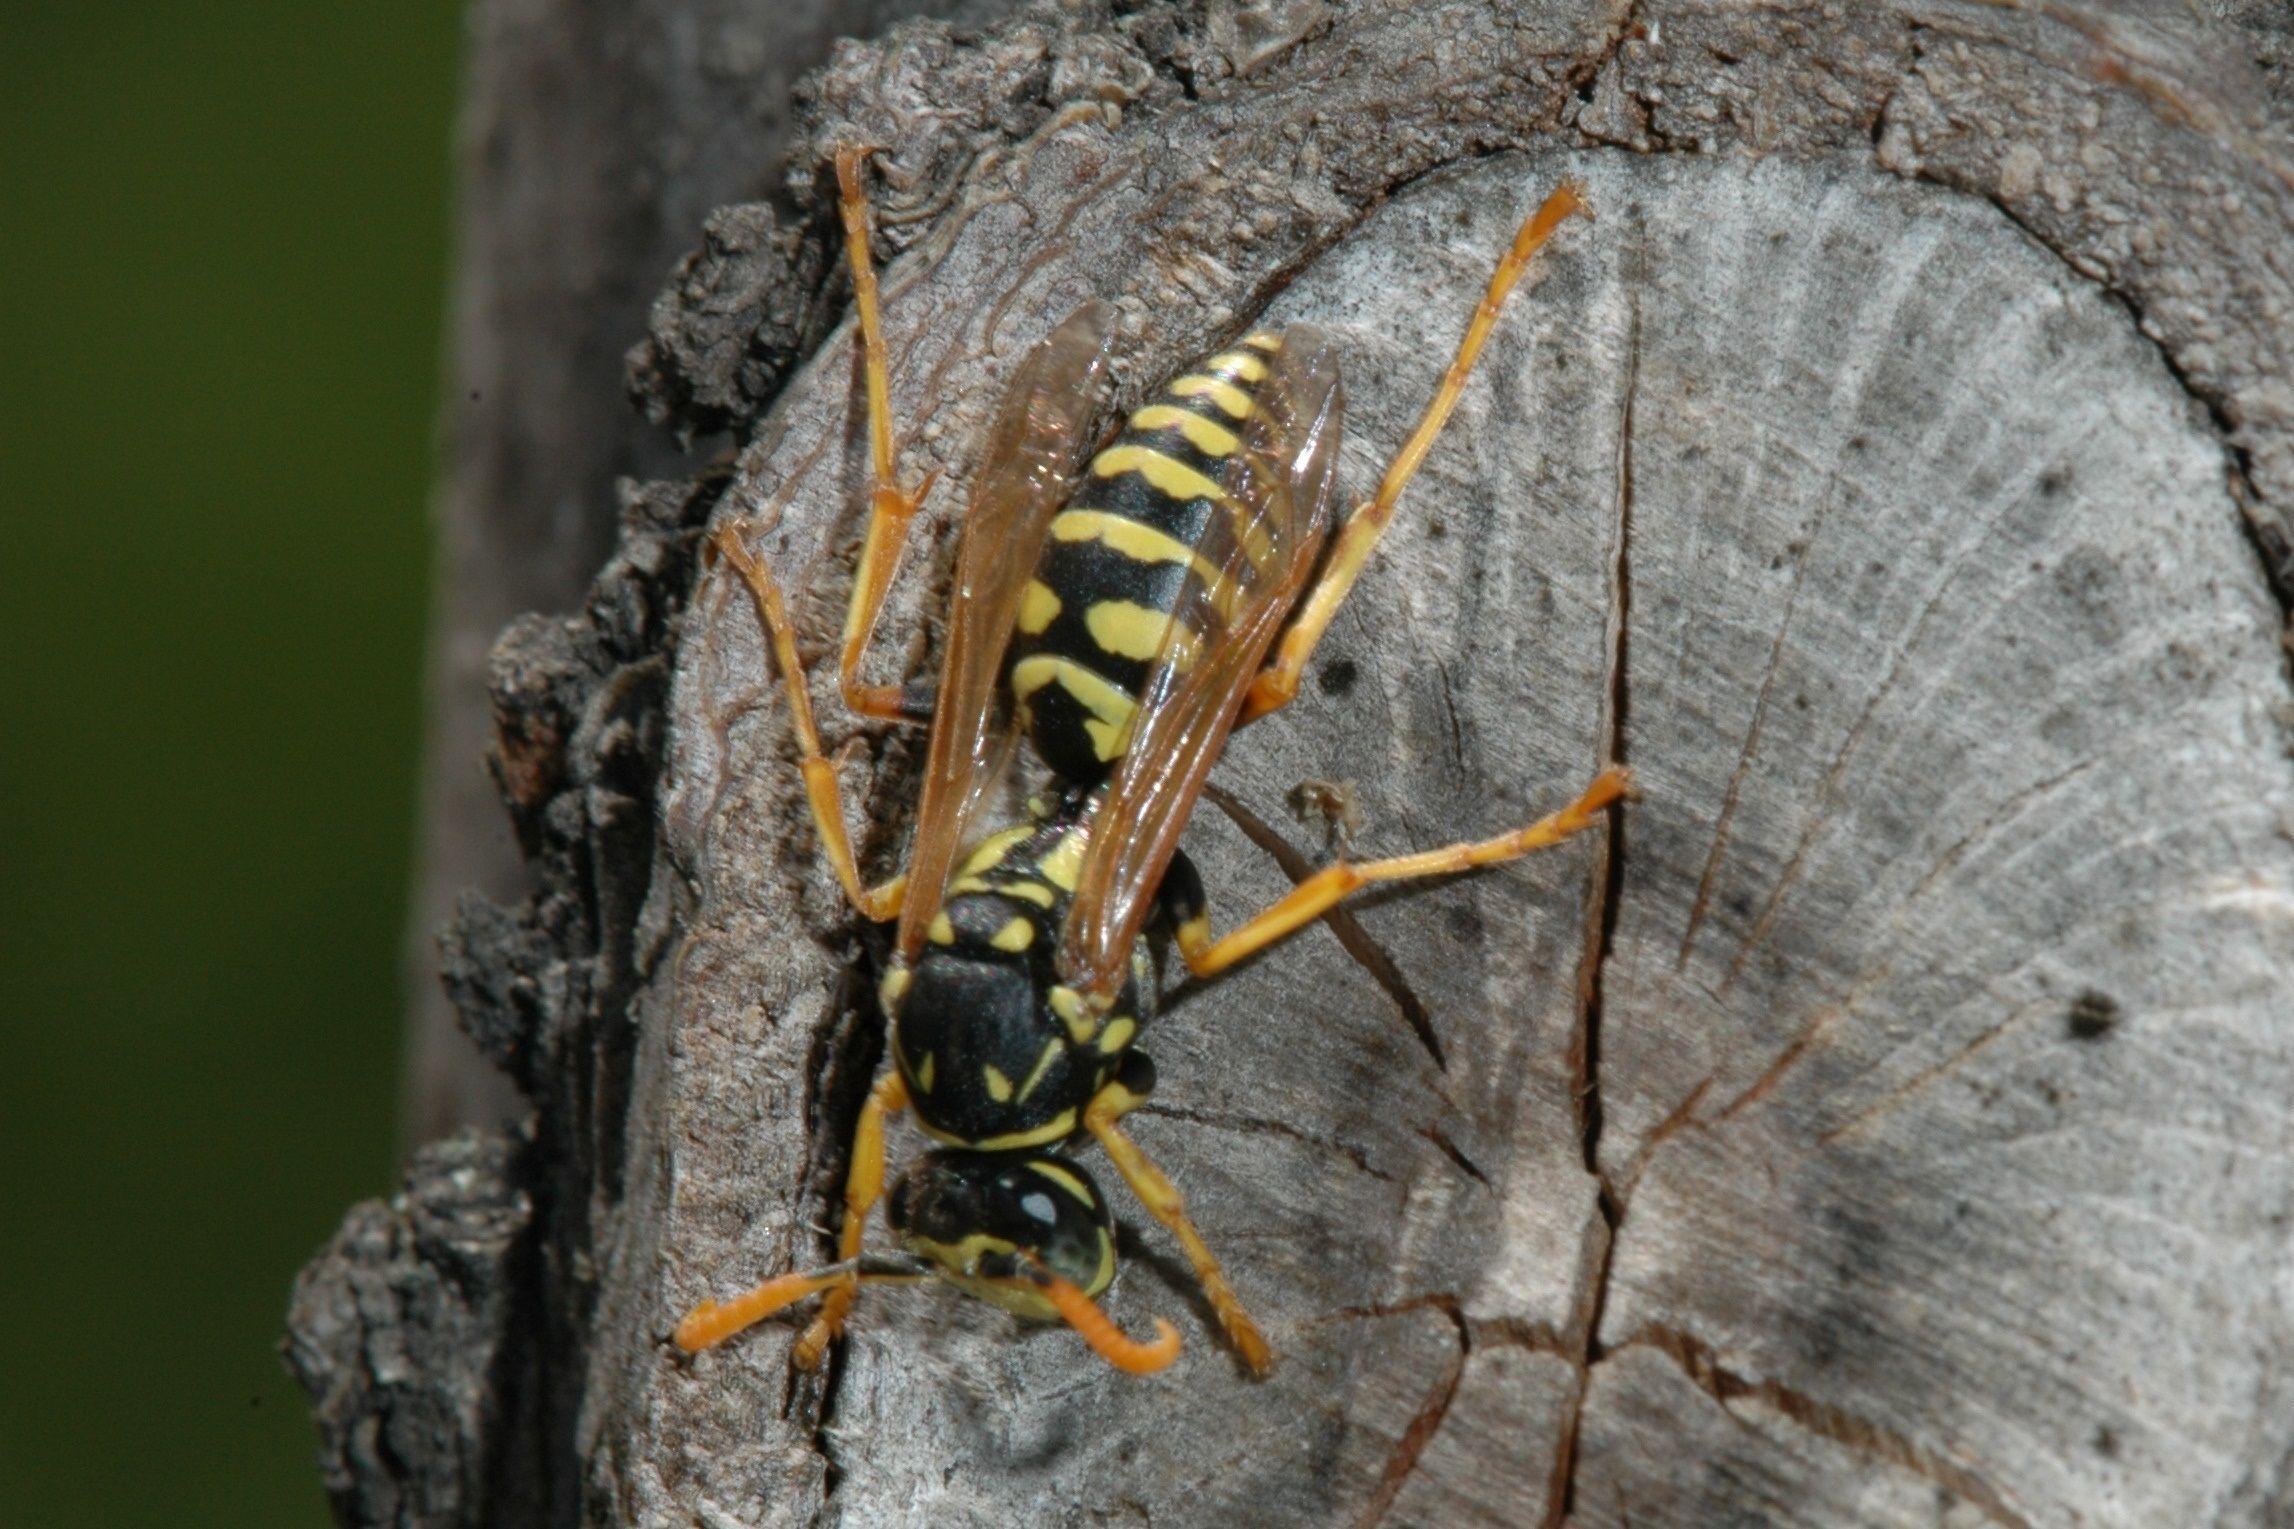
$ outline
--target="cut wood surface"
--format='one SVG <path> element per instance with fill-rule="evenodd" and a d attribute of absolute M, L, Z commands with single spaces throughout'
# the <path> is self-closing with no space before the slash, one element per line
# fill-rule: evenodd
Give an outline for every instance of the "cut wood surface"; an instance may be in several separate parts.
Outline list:
<path fill-rule="evenodd" d="M 1378 897 L 1179 1002 L 1144 1035 L 1161 1080 L 1136 1132 L 1174 1179 L 1282 1358 L 1269 1381 L 1240 1373 L 1160 1231 L 1134 1210 L 1112 1312 L 1131 1331 L 1172 1316 L 1189 1342 L 1174 1370 L 1142 1381 L 943 1289 L 867 1293 L 827 1374 L 793 1375 L 781 1323 L 689 1361 L 662 1340 L 693 1302 L 821 1258 L 846 1135 L 879 1049 L 867 938 L 814 851 L 780 694 L 738 583 L 693 561 L 701 519 L 747 521 L 821 654 L 833 646 L 866 493 L 850 325 L 772 395 L 746 398 L 711 300 L 756 270 L 744 248 L 705 249 L 657 315 L 649 361 L 706 378 L 746 449 L 696 484 L 630 490 L 625 541 L 582 619 L 516 627 L 497 655 L 499 705 L 570 740 L 532 820 L 551 890 L 522 912 L 470 906 L 450 969 L 470 1025 L 540 1106 L 515 1176 L 535 1208 L 514 1278 L 534 1326 L 470 1345 L 495 1412 L 447 1388 L 439 1425 L 492 1436 L 525 1516 L 552 1522 L 2273 1525 L 2294 1508 L 2294 702 L 2286 669 L 2294 150 L 2254 32 L 2075 10 L 1764 11 L 1648 5 L 1617 13 L 1392 4 L 1030 11 L 974 34 L 924 28 L 845 55 L 813 84 L 802 154 L 877 142 L 889 337 L 908 477 L 942 469 L 873 671 L 924 672 L 971 451 L 1016 357 L 1082 299 L 1116 302 L 1123 401 L 1247 323 L 1315 322 L 1334 336 L 1347 379 L 1346 483 L 1364 493 L 1421 408 L 1512 226 L 1566 175 L 1592 205 L 1541 257 L 1291 710 L 1238 736 L 1188 840 L 1226 927 L 1329 847 L 1283 804 L 1301 780 L 1348 782 L 1366 855 L 1494 832 L 1561 804 L 1605 761 L 1629 763 L 1642 790 L 1604 832 L 1480 876 Z M 817 682 L 878 873 L 903 850 L 919 740 L 842 718 Z M 367 1222 L 306 1276 L 301 1366 L 323 1381 L 374 1335 L 323 1298 L 394 1249 Z M 328 1392 L 347 1428 L 382 1385 Z"/>

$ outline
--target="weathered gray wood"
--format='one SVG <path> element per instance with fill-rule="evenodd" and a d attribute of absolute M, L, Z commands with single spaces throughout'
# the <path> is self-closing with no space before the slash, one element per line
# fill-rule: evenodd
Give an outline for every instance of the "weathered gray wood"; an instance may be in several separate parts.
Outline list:
<path fill-rule="evenodd" d="M 1265 1384 L 1236 1374 L 1151 1226 L 1111 1304 L 1127 1326 L 1180 1316 L 1190 1349 L 1162 1380 L 1112 1377 L 1068 1340 L 932 1291 L 870 1293 L 830 1376 L 791 1377 L 782 1326 L 684 1363 L 661 1340 L 691 1302 L 823 1252 L 822 1218 L 872 1051 L 863 944 L 816 857 L 749 609 L 721 577 L 686 592 L 696 517 L 748 517 L 824 647 L 842 610 L 865 464 L 844 330 L 776 398 L 729 475 L 643 496 L 585 621 L 515 632 L 496 659 L 507 714 L 569 739 L 541 825 L 551 892 L 519 917 L 472 912 L 454 966 L 469 1020 L 540 1098 L 537 1270 L 559 1518 L 606 1522 L 2277 1524 L 2294 1508 L 2290 978 L 2294 978 L 2294 788 L 2285 649 L 2294 150 L 2251 33 L 2097 10 L 1545 10 L 1396 5 L 1040 10 L 971 38 L 927 29 L 845 56 L 816 83 L 802 154 L 856 139 L 885 145 L 888 323 L 911 472 L 947 470 L 912 559 L 937 571 L 979 426 L 1019 351 L 1085 295 L 1119 302 L 1127 394 L 1262 312 L 1331 328 L 1348 370 L 1348 478 L 1360 490 L 1409 425 L 1510 226 L 1563 173 L 1584 178 L 1599 221 L 1570 227 L 1522 294 L 1295 709 L 1239 739 L 1221 780 L 1313 854 L 1278 805 L 1302 777 L 1351 780 L 1374 852 L 1496 829 L 1559 801 L 1608 756 L 1641 774 L 1620 830 L 1469 881 L 1370 902 L 1358 916 L 1401 974 L 1383 984 L 1320 930 L 1184 1002 L 1146 1038 L 1164 1082 L 1140 1125 L 1285 1357 Z M 740 239 L 698 256 L 655 321 L 655 349 L 722 407 L 763 407 L 708 304 L 816 268 L 820 248 Z M 877 867 L 897 861 L 915 745 L 835 719 Z M 1227 919 L 1281 890 L 1285 878 L 1235 826 L 1206 811 L 1189 842 Z M 929 663 L 934 579 L 919 574 L 897 596 L 882 673 Z M 1439 1071 L 1401 1020 L 1426 1012 L 1450 1059 Z"/>

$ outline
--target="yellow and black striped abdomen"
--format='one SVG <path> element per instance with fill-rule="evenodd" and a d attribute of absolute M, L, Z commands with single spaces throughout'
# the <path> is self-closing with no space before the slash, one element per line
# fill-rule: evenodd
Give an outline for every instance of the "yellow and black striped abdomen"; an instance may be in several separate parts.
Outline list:
<path fill-rule="evenodd" d="M 1071 501 L 1054 519 L 1034 578 L 1023 597 L 1010 652 L 1008 681 L 1035 750 L 1057 775 L 1079 785 L 1104 778 L 1124 752 L 1137 696 L 1164 641 L 1174 611 L 1189 581 L 1214 576 L 1199 551 L 1220 497 L 1217 482 L 1229 458 L 1237 453 L 1279 339 L 1254 334 L 1169 381 L 1153 401 L 1134 412 L 1117 438 L 1095 456 Z"/>

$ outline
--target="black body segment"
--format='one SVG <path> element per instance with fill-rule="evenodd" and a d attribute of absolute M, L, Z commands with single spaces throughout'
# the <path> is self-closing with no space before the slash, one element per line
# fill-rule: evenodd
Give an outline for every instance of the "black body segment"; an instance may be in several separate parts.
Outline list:
<path fill-rule="evenodd" d="M 1088 802 L 1072 801 L 1043 820 L 989 836 L 966 851 L 914 967 L 888 973 L 881 994 L 891 1022 L 894 1055 L 920 1126 L 937 1141 L 979 1152 L 1011 1153 L 1055 1145 L 1078 1132 L 1086 1104 L 1116 1074 L 1141 1026 L 1151 1015 L 1156 992 L 1147 949 L 1136 951 L 1129 980 L 1103 1018 L 1060 981 L 1053 960 L 1087 831 Z"/>

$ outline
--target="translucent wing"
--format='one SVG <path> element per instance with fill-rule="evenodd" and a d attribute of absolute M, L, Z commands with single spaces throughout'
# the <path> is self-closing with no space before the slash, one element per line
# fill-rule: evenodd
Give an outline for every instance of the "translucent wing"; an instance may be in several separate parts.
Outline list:
<path fill-rule="evenodd" d="M 963 530 L 897 945 L 910 958 L 920 951 L 957 853 L 1009 760 L 1017 732 L 1008 707 L 1001 704 L 1000 670 L 1022 592 L 1037 563 L 1049 521 L 1072 492 L 1083 448 L 1103 391 L 1110 313 L 1096 301 L 1077 310 L 1028 354 L 1008 389 L 981 461 Z"/>
<path fill-rule="evenodd" d="M 1196 573 L 1185 585 L 1159 654 L 1143 686 L 1126 753 L 1095 812 L 1059 952 L 1059 968 L 1068 984 L 1103 997 L 1117 990 L 1189 815 L 1235 721 L 1242 700 L 1313 569 L 1330 525 L 1342 407 L 1335 354 L 1320 333 L 1299 325 L 1288 330 L 1222 480 L 1225 515 L 1212 515 Z"/>

